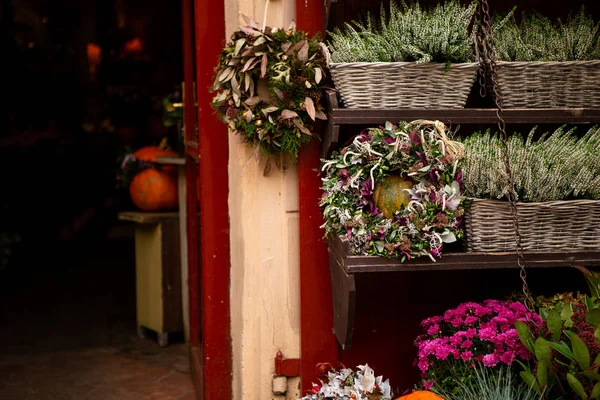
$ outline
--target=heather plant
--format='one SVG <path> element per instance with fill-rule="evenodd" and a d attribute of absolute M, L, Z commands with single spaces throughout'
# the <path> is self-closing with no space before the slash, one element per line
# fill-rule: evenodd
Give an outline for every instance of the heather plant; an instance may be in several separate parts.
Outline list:
<path fill-rule="evenodd" d="M 392 0 L 388 13 L 382 5 L 381 15 L 378 20 L 369 15 L 364 22 L 345 23 L 344 32 L 339 29 L 329 32 L 331 39 L 329 46 L 332 51 L 332 61 L 336 63 L 367 62 L 381 62 L 414 61 L 418 63 L 431 62 L 448 62 L 457 63 L 474 61 L 474 37 L 470 29 L 477 2 L 472 2 L 466 6 L 462 5 L 456 0 L 440 3 L 432 9 L 424 9 L 417 2 L 408 4 L 402 1 L 400 8 Z"/>
<path fill-rule="evenodd" d="M 586 15 L 583 6 L 575 16 L 571 16 L 564 22 L 559 19 L 554 22 L 545 17 L 538 14 L 523 14 L 520 22 L 517 22 L 512 14 L 503 20 L 497 17 L 494 32 L 494 45 L 498 59 L 506 61 L 561 61 L 594 60 L 600 58 L 600 25 L 590 16 Z"/>
<path fill-rule="evenodd" d="M 516 321 L 526 321 L 531 327 L 532 332 L 536 332 L 536 326 L 542 324 L 539 314 L 530 313 L 522 302 L 510 302 L 495 300 L 488 300 L 481 303 L 465 303 L 446 311 L 443 316 L 436 316 L 423 320 L 421 325 L 425 333 L 415 340 L 418 351 L 416 363 L 421 372 L 423 388 L 438 392 L 451 398 L 464 390 L 464 386 L 476 388 L 478 379 L 474 367 L 479 366 L 495 369 L 503 367 L 514 368 L 517 360 L 524 361 L 532 357 L 531 352 L 520 342 L 515 326 Z"/>
<path fill-rule="evenodd" d="M 518 200 L 528 202 L 537 202 L 576 199 L 600 199 L 600 129 L 596 126 L 578 139 L 574 134 L 574 129 L 566 131 L 561 127 L 551 135 L 545 134 L 538 140 L 534 140 L 535 128 L 530 132 L 526 140 L 519 134 L 512 135 L 507 142 L 514 178 L 515 188 Z M 467 194 L 471 197 L 489 199 L 499 199 L 505 196 L 509 188 L 502 151 L 502 144 L 498 136 L 487 131 L 483 133 L 478 133 L 464 139 L 465 155 L 462 166 L 463 170 L 463 183 Z"/>
<path fill-rule="evenodd" d="M 458 389 L 452 394 L 441 393 L 448 400 L 538 400 L 542 398 L 537 392 L 522 382 L 519 377 L 514 376 L 511 368 L 504 366 L 492 369 L 481 365 L 473 367 L 474 381 L 465 383 L 461 381 L 458 382 Z"/>

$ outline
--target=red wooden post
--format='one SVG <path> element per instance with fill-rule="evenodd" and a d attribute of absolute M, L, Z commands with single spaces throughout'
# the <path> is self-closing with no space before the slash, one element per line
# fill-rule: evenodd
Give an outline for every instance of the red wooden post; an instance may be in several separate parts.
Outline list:
<path fill-rule="evenodd" d="M 213 95 L 209 91 L 213 81 L 213 71 L 225 40 L 224 0 L 195 0 L 196 64 L 196 76 L 198 111 L 199 146 L 200 160 L 199 158 L 201 251 L 201 288 L 202 338 L 204 377 L 204 400 L 230 400 L 232 396 L 232 355 L 230 325 L 230 303 L 229 299 L 230 279 L 230 250 L 228 200 L 228 134 L 226 126 L 219 122 L 214 115 L 210 105 Z"/>
<path fill-rule="evenodd" d="M 309 145 L 302 149 L 298 158 L 299 191 L 300 248 L 305 250 L 300 252 L 301 348 L 301 380 L 303 392 L 311 388 L 311 382 L 316 382 L 316 363 L 328 362 L 335 364 L 338 357 L 338 347 L 332 331 L 333 325 L 333 313 L 327 247 L 323 238 L 323 231 L 319 228 L 322 223 L 322 218 L 318 205 L 318 201 L 322 193 L 320 189 L 321 183 L 318 173 L 320 142 L 314 139 Z M 297 28 L 306 31 L 310 34 L 321 32 L 323 24 L 323 0 L 296 0 Z"/>

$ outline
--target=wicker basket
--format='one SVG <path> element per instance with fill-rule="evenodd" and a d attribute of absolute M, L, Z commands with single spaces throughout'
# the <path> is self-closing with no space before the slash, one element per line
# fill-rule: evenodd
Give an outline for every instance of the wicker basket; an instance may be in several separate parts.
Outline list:
<path fill-rule="evenodd" d="M 497 68 L 498 84 L 503 96 L 503 108 L 554 108 L 558 107 L 579 108 L 600 108 L 600 59 L 591 61 L 543 62 L 497 62 Z"/>
<path fill-rule="evenodd" d="M 573 200 L 535 203 L 517 203 L 518 217 L 523 249 L 531 251 L 581 249 L 598 250 L 600 246 L 600 201 L 594 200 Z M 480 199 L 469 199 L 470 205 L 467 210 L 465 223 L 466 231 L 466 246 L 468 251 L 475 252 L 502 252 L 515 250 L 515 235 L 509 202 Z"/>
<path fill-rule="evenodd" d="M 392 109 L 401 108 L 463 108 L 475 80 L 478 68 L 478 63 L 460 63 L 447 65 L 443 63 L 387 62 L 375 63 L 366 62 L 348 63 L 332 63 L 328 49 L 322 46 L 335 86 L 339 92 L 345 107 L 352 108 Z"/>

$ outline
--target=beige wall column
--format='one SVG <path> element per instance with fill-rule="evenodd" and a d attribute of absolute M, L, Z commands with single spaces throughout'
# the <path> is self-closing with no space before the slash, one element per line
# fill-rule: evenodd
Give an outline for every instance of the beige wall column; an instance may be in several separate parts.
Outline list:
<path fill-rule="evenodd" d="M 238 400 L 296 399 L 300 396 L 298 388 L 300 381 L 296 378 L 288 380 L 287 396 L 274 396 L 273 391 L 274 356 L 280 350 L 286 358 L 296 358 L 300 356 L 299 339 L 299 262 L 298 223 L 298 179 L 296 165 L 288 162 L 284 169 L 277 169 L 274 162 L 269 176 L 263 177 L 265 161 L 257 162 L 253 150 L 244 145 L 237 136 L 230 136 L 229 153 L 229 196 L 231 255 L 231 315 L 233 359 L 233 399 Z M 265 0 L 225 0 L 226 10 L 226 25 L 228 37 L 243 23 L 242 15 L 247 15 L 262 24 Z M 269 4 L 267 26 L 287 28 L 294 18 L 296 3 L 292 0 L 271 0 Z"/>

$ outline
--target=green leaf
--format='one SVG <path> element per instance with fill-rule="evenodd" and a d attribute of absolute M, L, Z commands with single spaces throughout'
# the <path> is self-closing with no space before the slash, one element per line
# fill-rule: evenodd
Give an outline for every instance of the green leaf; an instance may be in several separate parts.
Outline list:
<path fill-rule="evenodd" d="M 521 377 L 528 386 L 537 391 L 541 390 L 540 389 L 535 376 L 530 372 L 526 371 L 521 371 L 520 374 Z"/>
<path fill-rule="evenodd" d="M 538 337 L 535 342 L 534 347 L 535 353 L 534 351 L 536 357 L 539 362 L 545 362 L 545 365 L 549 365 L 551 361 L 551 348 L 548 342 L 543 337 Z"/>
<path fill-rule="evenodd" d="M 516 328 L 519 338 L 524 346 L 530 351 L 534 354 L 534 350 L 531 344 L 531 341 L 532 337 L 529 328 L 525 322 L 521 321 L 516 321 Z"/>
<path fill-rule="evenodd" d="M 600 327 L 599 327 L 595 329 L 594 335 L 595 337 L 597 342 L 600 343 Z"/>
<path fill-rule="evenodd" d="M 594 386 L 591 393 L 590 398 L 595 399 L 597 399 L 600 394 L 600 382 L 599 382 L 594 385 Z"/>
<path fill-rule="evenodd" d="M 582 399 L 586 400 L 588 397 L 585 392 L 583 386 L 579 380 L 573 375 L 569 373 L 567 373 L 567 381 L 572 390 Z"/>
<path fill-rule="evenodd" d="M 234 56 L 237 56 L 243 45 L 245 44 L 246 40 L 245 38 L 240 38 L 242 39 L 237 40 L 234 53 Z"/>
<path fill-rule="evenodd" d="M 600 308 L 593 308 L 588 311 L 586 315 L 586 322 L 596 327 L 600 326 Z"/>
<path fill-rule="evenodd" d="M 596 373 L 598 372 L 591 371 L 587 371 L 582 373 L 591 380 L 600 381 L 600 374 Z"/>
<path fill-rule="evenodd" d="M 592 309 L 596 308 L 594 302 L 589 296 L 585 295 L 585 301 L 586 307 L 588 310 L 592 310 Z"/>
<path fill-rule="evenodd" d="M 575 361 L 574 355 L 573 353 L 567 345 L 562 342 L 561 343 L 549 342 L 550 346 L 557 351 L 563 355 L 574 361 Z"/>
<path fill-rule="evenodd" d="M 443 243 L 452 243 L 457 241 L 456 236 L 451 231 L 447 230 L 440 234 Z"/>
<path fill-rule="evenodd" d="M 548 329 L 552 334 L 552 340 L 559 341 L 560 339 L 562 327 L 562 321 L 559 313 L 555 308 L 548 313 L 547 317 L 547 321 L 546 321 Z"/>
<path fill-rule="evenodd" d="M 569 320 L 573 313 L 572 304 L 569 303 L 568 305 L 564 307 L 561 311 L 561 317 L 563 321 Z"/>
<path fill-rule="evenodd" d="M 538 362 L 537 367 L 536 376 L 537 374 L 537 381 L 540 387 L 544 387 L 547 385 L 548 369 L 548 363 L 544 360 Z"/>
<path fill-rule="evenodd" d="M 576 333 L 572 332 L 566 332 L 571 340 L 571 345 L 573 350 L 574 358 L 581 368 L 585 371 L 589 370 L 590 366 L 590 355 L 589 350 L 587 346 L 583 341 Z"/>

